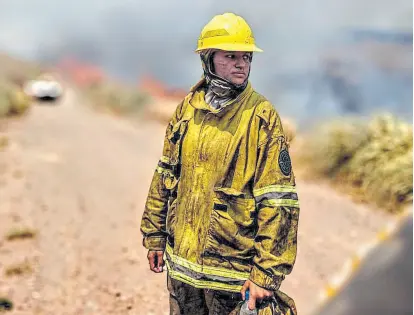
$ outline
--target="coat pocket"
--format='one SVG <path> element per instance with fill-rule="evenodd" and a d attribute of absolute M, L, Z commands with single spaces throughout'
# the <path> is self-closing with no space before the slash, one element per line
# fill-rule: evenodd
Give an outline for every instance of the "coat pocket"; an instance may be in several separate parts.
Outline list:
<path fill-rule="evenodd" d="M 213 206 L 205 251 L 205 256 L 219 256 L 225 259 L 230 260 L 248 261 L 252 259 L 255 253 L 254 244 L 254 239 L 257 229 L 256 227 L 257 223 L 255 219 L 255 202 L 253 198 L 246 198 L 243 193 L 234 190 L 230 188 L 216 188 L 213 202 Z"/>

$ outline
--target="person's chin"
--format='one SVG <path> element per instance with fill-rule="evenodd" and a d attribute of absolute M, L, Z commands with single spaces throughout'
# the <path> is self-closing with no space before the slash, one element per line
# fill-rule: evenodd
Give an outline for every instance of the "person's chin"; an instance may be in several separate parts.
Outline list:
<path fill-rule="evenodd" d="M 243 78 L 234 78 L 232 79 L 232 83 L 236 85 L 241 85 L 245 82 L 246 78 L 245 77 Z"/>

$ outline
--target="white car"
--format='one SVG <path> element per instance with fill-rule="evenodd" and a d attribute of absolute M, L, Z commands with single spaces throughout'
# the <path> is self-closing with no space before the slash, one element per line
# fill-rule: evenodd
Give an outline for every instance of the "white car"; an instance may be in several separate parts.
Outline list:
<path fill-rule="evenodd" d="M 54 100 L 58 98 L 62 95 L 63 91 L 62 86 L 57 81 L 41 80 L 32 80 L 27 83 L 25 87 L 25 93 L 30 96 L 34 97 L 40 100 Z"/>

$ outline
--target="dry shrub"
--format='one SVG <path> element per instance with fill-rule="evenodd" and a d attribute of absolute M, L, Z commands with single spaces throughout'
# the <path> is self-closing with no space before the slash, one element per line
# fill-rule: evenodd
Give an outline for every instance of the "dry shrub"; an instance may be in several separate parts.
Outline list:
<path fill-rule="evenodd" d="M 313 174 L 326 176 L 344 188 L 349 188 L 352 193 L 365 201 L 374 203 L 391 212 L 398 212 L 408 203 L 412 200 L 413 155 L 412 151 L 413 135 L 412 126 L 389 114 L 383 114 L 375 117 L 370 121 L 355 118 L 338 120 L 324 124 L 305 137 L 300 148 L 299 159 L 300 166 L 306 168 L 309 176 Z"/>
<path fill-rule="evenodd" d="M 116 114 L 122 115 L 137 114 L 149 101 L 149 96 L 146 94 L 136 89 L 123 86 L 119 86 L 114 84 L 105 83 L 91 86 L 86 90 L 86 92 L 95 108 L 106 110 Z"/>
<path fill-rule="evenodd" d="M 16 87 L 11 91 L 10 98 L 10 102 L 11 106 L 9 114 L 12 115 L 18 115 L 16 116 L 22 115 L 27 112 L 31 104 L 31 98 L 25 94 L 22 90 Z"/>
<path fill-rule="evenodd" d="M 0 117 L 19 116 L 25 114 L 28 110 L 31 104 L 31 98 L 24 93 L 22 87 L 12 82 L 2 81 L 0 84 Z"/>

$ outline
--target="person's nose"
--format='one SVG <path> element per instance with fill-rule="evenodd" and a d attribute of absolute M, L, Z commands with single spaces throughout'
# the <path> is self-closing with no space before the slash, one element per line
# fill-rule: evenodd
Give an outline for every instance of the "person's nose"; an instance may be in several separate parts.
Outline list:
<path fill-rule="evenodd" d="M 242 56 L 241 58 L 237 58 L 236 61 L 235 67 L 241 70 L 242 70 L 247 66 L 247 62 Z"/>

